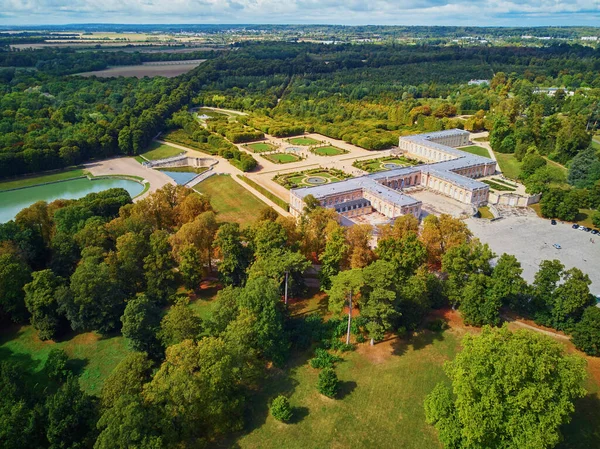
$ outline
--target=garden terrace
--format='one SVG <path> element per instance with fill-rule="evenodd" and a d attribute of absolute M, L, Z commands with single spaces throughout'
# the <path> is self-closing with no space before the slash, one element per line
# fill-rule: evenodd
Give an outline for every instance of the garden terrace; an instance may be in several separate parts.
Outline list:
<path fill-rule="evenodd" d="M 295 154 L 291 153 L 281 153 L 272 153 L 264 155 L 260 155 L 264 158 L 274 163 L 281 164 L 296 162 L 301 160 L 301 157 Z"/>
<path fill-rule="evenodd" d="M 349 178 L 351 176 L 340 170 L 332 169 L 325 169 L 319 168 L 305 171 L 289 173 L 278 175 L 273 178 L 274 181 L 288 189 L 303 187 L 309 187 L 332 183 L 344 180 Z"/>
<path fill-rule="evenodd" d="M 325 145 L 327 146 L 315 147 L 310 149 L 310 151 L 317 155 L 322 156 L 335 156 L 348 153 L 348 151 L 331 145 Z"/>

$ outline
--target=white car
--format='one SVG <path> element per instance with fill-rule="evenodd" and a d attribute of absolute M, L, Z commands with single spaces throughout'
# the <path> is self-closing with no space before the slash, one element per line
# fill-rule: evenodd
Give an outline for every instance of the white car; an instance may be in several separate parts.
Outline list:
<path fill-rule="evenodd" d="M 585 230 L 585 227 L 583 226 L 579 226 L 578 230 L 583 231 Z"/>
<path fill-rule="evenodd" d="M 561 249 L 561 246 L 558 244 L 556 243 L 552 245 L 553 247 L 557 249 Z"/>

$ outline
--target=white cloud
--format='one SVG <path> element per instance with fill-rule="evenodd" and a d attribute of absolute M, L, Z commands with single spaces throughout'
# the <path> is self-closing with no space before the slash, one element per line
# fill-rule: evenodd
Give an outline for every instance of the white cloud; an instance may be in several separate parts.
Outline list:
<path fill-rule="evenodd" d="M 303 23 L 428 25 L 495 25 L 524 26 L 549 24 L 556 25 L 585 24 L 600 25 L 600 0 L 473 0 L 267 0 L 34 0 L 0 0 L 0 22 L 6 24 L 36 24 L 88 22 L 151 23 Z"/>

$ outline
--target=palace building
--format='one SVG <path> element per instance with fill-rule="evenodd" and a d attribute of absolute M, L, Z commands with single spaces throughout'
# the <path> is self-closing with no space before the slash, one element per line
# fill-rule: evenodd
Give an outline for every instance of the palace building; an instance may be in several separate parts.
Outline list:
<path fill-rule="evenodd" d="M 422 187 L 452 198 L 460 202 L 478 207 L 488 203 L 489 186 L 474 179 L 495 173 L 496 163 L 491 159 L 465 152 L 455 148 L 469 144 L 469 132 L 456 129 L 448 130 L 417 135 L 400 137 L 397 152 L 425 162 L 423 165 L 398 168 L 319 186 L 294 189 L 290 190 L 290 212 L 295 216 L 300 216 L 304 207 L 303 198 L 310 195 L 318 199 L 323 207 L 329 207 L 348 219 L 376 211 L 392 220 L 401 215 L 412 214 L 416 217 L 420 218 L 422 202 L 401 192 L 407 188 Z"/>

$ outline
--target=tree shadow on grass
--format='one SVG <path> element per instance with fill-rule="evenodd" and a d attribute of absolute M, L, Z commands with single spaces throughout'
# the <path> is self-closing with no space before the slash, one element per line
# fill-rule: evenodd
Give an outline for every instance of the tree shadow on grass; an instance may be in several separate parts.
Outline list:
<path fill-rule="evenodd" d="M 309 409 L 306 407 L 293 407 L 292 412 L 292 417 L 289 422 L 289 424 L 296 424 L 302 421 L 309 413 Z"/>
<path fill-rule="evenodd" d="M 393 349 L 392 355 L 400 356 L 406 353 L 406 352 L 411 345 L 413 350 L 417 351 L 430 345 L 435 341 L 443 341 L 444 339 L 443 331 L 420 330 L 416 335 L 403 338 L 396 338 L 391 345 Z"/>
<path fill-rule="evenodd" d="M 343 399 L 348 396 L 356 389 L 357 385 L 358 384 L 354 381 L 342 381 L 341 383 L 340 381 L 338 388 L 337 399 Z"/>
<path fill-rule="evenodd" d="M 76 376 L 80 376 L 83 372 L 88 363 L 88 359 L 69 359 L 66 365 L 67 369 L 68 369 Z"/>
<path fill-rule="evenodd" d="M 567 449 L 600 448 L 600 399 L 597 393 L 591 393 L 575 402 L 575 410 L 571 422 L 562 426 L 561 430 L 565 440 L 557 446 L 557 449 Z"/>

